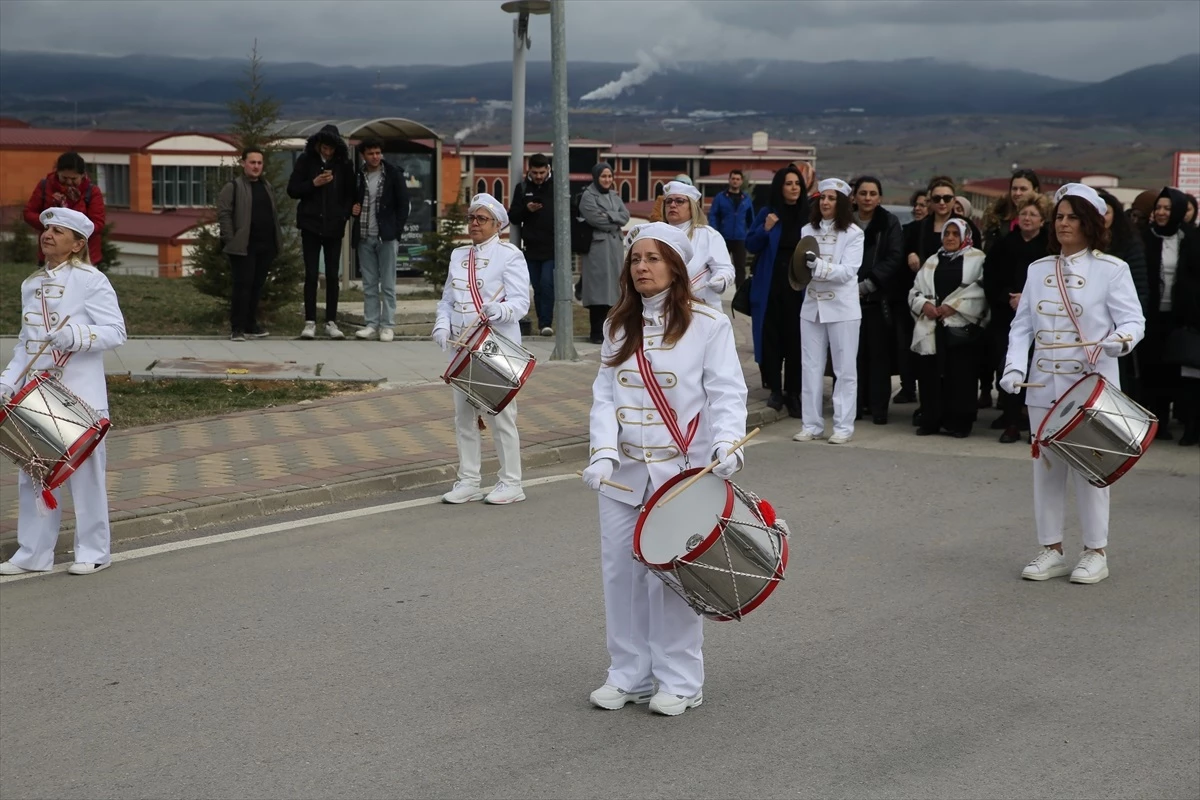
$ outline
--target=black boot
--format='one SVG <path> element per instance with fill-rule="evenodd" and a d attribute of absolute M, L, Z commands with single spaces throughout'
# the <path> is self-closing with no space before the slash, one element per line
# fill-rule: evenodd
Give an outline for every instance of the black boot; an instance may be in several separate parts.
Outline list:
<path fill-rule="evenodd" d="M 767 402 L 767 406 L 773 410 L 779 411 L 783 408 L 784 402 L 783 395 L 777 391 L 771 391 L 770 395 Z"/>
<path fill-rule="evenodd" d="M 802 418 L 801 405 L 798 395 L 789 393 L 784 396 L 784 404 L 786 405 L 788 414 L 790 417 L 799 419 Z"/>

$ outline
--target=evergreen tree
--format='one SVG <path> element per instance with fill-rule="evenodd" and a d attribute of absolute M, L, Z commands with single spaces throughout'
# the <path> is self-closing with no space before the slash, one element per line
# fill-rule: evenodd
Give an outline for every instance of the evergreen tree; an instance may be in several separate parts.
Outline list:
<path fill-rule="evenodd" d="M 112 240 L 113 227 L 113 223 L 107 222 L 101 230 L 101 267 L 103 272 L 107 272 L 111 269 L 120 265 L 121 263 L 119 256 L 121 251 L 118 245 Z"/>
<path fill-rule="evenodd" d="M 250 146 L 263 149 L 265 166 L 263 176 L 270 184 L 283 234 L 283 248 L 272 264 L 260 299 L 260 313 L 268 315 L 297 300 L 302 286 L 304 271 L 298 234 L 295 228 L 295 203 L 286 193 L 286 185 L 291 166 L 290 154 L 280 149 L 277 136 L 281 104 L 266 91 L 262 60 L 255 41 L 241 86 L 242 94 L 228 103 L 233 121 L 229 131 L 239 152 Z M 217 193 L 226 182 L 241 174 L 240 165 L 217 186 L 209 188 L 213 199 L 212 216 L 214 224 L 198 230 L 192 257 L 194 270 L 192 281 L 198 290 L 230 304 L 232 289 L 231 268 L 215 225 L 216 213 L 215 204 Z"/>
<path fill-rule="evenodd" d="M 433 230 L 424 234 L 422 238 L 424 249 L 419 258 L 418 263 L 427 281 L 438 291 L 443 288 L 448 274 L 451 255 L 455 248 L 462 245 L 461 238 L 466 229 L 466 209 L 457 199 L 454 204 L 446 208 L 443 216 Z"/>

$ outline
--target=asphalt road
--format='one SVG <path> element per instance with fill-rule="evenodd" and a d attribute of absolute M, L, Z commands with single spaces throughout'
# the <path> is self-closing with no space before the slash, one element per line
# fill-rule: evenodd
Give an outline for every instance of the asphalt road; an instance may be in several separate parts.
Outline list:
<path fill-rule="evenodd" d="M 1021 582 L 1018 570 L 1034 553 L 1028 460 L 1015 450 L 988 443 L 952 456 L 952 440 L 869 439 L 844 447 L 788 442 L 781 424 L 761 436 L 737 482 L 771 500 L 792 526 L 792 559 L 784 586 L 741 623 L 706 623 L 706 703 L 678 718 L 652 717 L 643 705 L 609 713 L 588 706 L 587 693 L 602 683 L 606 669 L 595 497 L 573 478 L 530 487 L 528 502 L 510 507 L 409 505 L 376 514 L 372 508 L 324 509 L 272 532 L 213 542 L 179 541 L 174 552 L 126 551 L 111 570 L 88 579 L 56 575 L 6 582 L 0 590 L 0 792 L 3 798 L 476 798 L 803 798 L 1200 797 L 1200 502 L 1195 471 L 1140 466 L 1114 488 L 1110 580 L 1095 586 Z M 1072 559 L 1081 547 L 1074 527 L 1066 540 Z"/>

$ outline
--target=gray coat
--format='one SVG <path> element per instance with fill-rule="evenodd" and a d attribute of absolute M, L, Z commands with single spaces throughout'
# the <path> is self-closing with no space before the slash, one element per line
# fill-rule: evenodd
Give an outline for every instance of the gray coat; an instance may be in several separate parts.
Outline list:
<path fill-rule="evenodd" d="M 581 257 L 582 292 L 581 301 L 584 306 L 611 306 L 616 304 L 620 294 L 619 279 L 624 259 L 622 228 L 631 218 L 617 191 L 602 194 L 592 183 L 583 190 L 579 205 L 580 214 L 593 229 L 590 251 Z"/>
<path fill-rule="evenodd" d="M 244 174 L 224 184 L 217 197 L 217 218 L 220 230 L 220 236 L 225 254 L 243 256 L 247 254 L 249 242 L 252 210 L 252 197 L 250 183 Z M 267 191 L 272 206 L 275 229 L 276 253 L 282 252 L 283 247 L 283 238 L 271 184 L 264 178 L 260 178 Z"/>

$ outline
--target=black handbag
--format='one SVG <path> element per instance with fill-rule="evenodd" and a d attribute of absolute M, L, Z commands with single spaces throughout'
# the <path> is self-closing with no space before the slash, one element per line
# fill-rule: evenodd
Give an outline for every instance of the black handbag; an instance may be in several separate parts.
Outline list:
<path fill-rule="evenodd" d="M 749 316 L 751 315 L 750 293 L 753 276 L 748 276 L 736 290 L 730 305 L 733 311 Z"/>
<path fill-rule="evenodd" d="M 1173 329 L 1165 340 L 1162 358 L 1163 362 L 1200 369 L 1200 330 L 1187 327 Z"/>
<path fill-rule="evenodd" d="M 945 325 L 941 326 L 945 333 L 947 345 L 951 347 L 957 347 L 972 344 L 982 339 L 986 329 L 982 326 L 972 323 L 965 326 L 951 326 Z"/>

